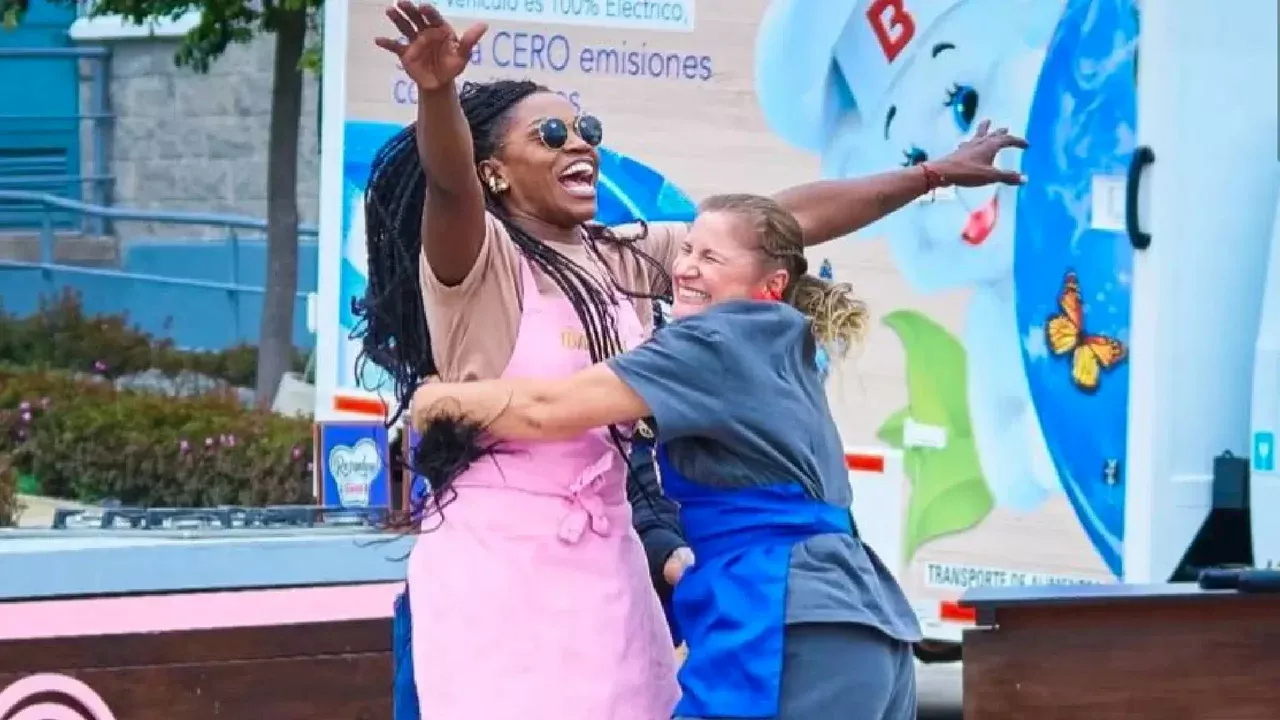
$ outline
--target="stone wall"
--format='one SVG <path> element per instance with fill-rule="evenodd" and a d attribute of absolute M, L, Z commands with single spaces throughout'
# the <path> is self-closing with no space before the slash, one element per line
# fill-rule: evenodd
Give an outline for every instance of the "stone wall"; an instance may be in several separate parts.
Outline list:
<path fill-rule="evenodd" d="M 113 196 L 115 206 L 146 210 L 226 213 L 266 218 L 268 145 L 274 38 L 269 36 L 231 47 L 204 75 L 174 65 L 173 58 L 179 41 L 166 38 L 132 39 L 110 42 L 109 101 L 114 118 L 110 134 L 108 171 L 115 176 Z M 300 126 L 298 198 L 302 223 L 315 224 L 319 197 L 318 78 L 310 72 L 305 77 L 303 111 Z M 118 224 L 117 233 L 125 237 L 205 237 L 222 233 L 210 229 Z"/>

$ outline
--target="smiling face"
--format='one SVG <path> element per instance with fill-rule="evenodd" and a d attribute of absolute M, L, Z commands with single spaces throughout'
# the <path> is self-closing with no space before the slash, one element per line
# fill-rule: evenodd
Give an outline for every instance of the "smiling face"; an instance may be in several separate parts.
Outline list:
<path fill-rule="evenodd" d="M 1022 23 L 1030 23 L 1039 6 L 1026 3 L 1017 9 L 1027 16 L 995 23 L 992 12 L 1009 0 L 968 0 L 913 40 L 911 52 L 881 100 L 862 102 L 859 111 L 847 115 L 824 155 L 824 171 L 837 176 L 858 176 L 896 164 L 908 167 L 943 157 L 969 137 L 980 120 L 991 119 L 993 127 L 1007 127 L 1013 134 L 1024 134 L 1044 48 L 1028 44 Z M 982 188 L 949 188 L 927 197 L 878 223 L 872 234 L 889 239 L 900 270 L 916 288 L 927 292 L 1005 279 L 1012 273 L 1016 188 L 993 186 Z M 857 92 L 857 68 L 840 67 L 850 88 Z M 1017 154 L 997 157 L 997 166 L 1017 169 Z M 1059 13 L 1053 1 L 1045 0 L 1043 14 Z"/>
<path fill-rule="evenodd" d="M 709 200 L 713 209 L 701 211 L 680 248 L 672 269 L 673 289 L 672 315 L 677 318 L 693 315 L 721 302 L 733 300 L 758 299 L 766 292 L 779 299 L 787 287 L 791 275 L 784 266 L 786 252 L 801 253 L 801 232 L 794 219 L 779 208 L 775 211 L 766 199 L 761 199 L 760 205 L 745 205 L 735 196 L 720 196 Z M 714 203 L 726 199 L 739 202 L 735 210 L 715 209 Z M 773 258 L 764 249 L 762 233 L 774 238 Z"/>
<path fill-rule="evenodd" d="M 535 218 L 556 227 L 572 228 L 595 217 L 597 205 L 596 186 L 599 159 L 596 147 L 582 136 L 599 143 L 598 120 L 578 116 L 572 103 L 555 93 L 539 92 L 524 99 L 511 110 L 501 130 L 503 134 L 494 157 L 480 162 L 481 181 L 497 178 L 506 183 L 507 188 L 501 195 L 504 204 L 511 213 Z"/>
<path fill-rule="evenodd" d="M 1010 123 L 1006 109 L 997 106 L 994 88 L 1002 81 L 992 48 L 980 45 L 970 36 L 965 44 L 940 39 L 924 48 L 897 84 L 878 130 L 887 151 L 896 153 L 895 160 L 907 168 L 948 154 L 967 138 L 979 120 L 990 116 L 999 127 Z M 923 199 L 894 221 L 895 251 L 906 264 L 928 264 L 933 274 L 947 274 L 961 285 L 1008 275 L 1012 267 L 1012 205 L 1015 193 L 997 187 L 949 189 L 943 196 Z M 1017 133 L 1025 123 L 1025 109 L 1011 130 Z"/>

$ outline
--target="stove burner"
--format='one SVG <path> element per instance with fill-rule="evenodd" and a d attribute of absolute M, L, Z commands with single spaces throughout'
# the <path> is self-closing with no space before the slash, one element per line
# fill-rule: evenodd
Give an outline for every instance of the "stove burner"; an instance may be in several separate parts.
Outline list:
<path fill-rule="evenodd" d="M 145 508 L 114 506 L 84 509 L 56 509 L 51 528 L 57 530 L 85 529 L 120 530 L 214 530 L 308 528 L 325 527 L 381 527 L 387 519 L 388 509 L 384 507 L 348 508 L 337 506 L 298 506 L 183 508 Z"/>

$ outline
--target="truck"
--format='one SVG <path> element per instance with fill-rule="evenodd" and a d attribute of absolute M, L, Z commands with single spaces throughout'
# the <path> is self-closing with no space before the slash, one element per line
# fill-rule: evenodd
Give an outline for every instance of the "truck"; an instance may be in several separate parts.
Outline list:
<path fill-rule="evenodd" d="M 1004 152 L 997 162 L 1027 176 L 1023 186 L 939 190 L 850 237 L 811 248 L 811 267 L 856 289 L 876 315 L 863 347 L 832 368 L 827 389 L 845 446 L 857 533 L 889 564 L 911 599 L 927 638 L 916 651 L 923 660 L 954 660 L 971 615 L 956 603 L 963 591 L 979 586 L 1190 581 L 1204 568 L 1280 564 L 1280 528 L 1261 519 L 1280 506 L 1275 442 L 1280 418 L 1280 150 L 1277 143 L 1277 9 L 1269 0 L 1244 0 L 1231 6 L 1128 0 L 706 0 L 482 2 L 447 0 L 438 7 L 455 24 L 490 23 L 465 78 L 534 78 L 605 121 L 602 221 L 688 220 L 701 196 L 728 191 L 767 193 L 819 178 L 857 177 L 926 161 L 956 148 L 984 119 L 1029 139 L 1029 150 Z M 364 291 L 361 195 L 376 145 L 414 117 L 413 83 L 371 41 L 385 32 L 381 1 L 354 0 L 325 7 L 320 275 L 316 300 L 318 421 L 382 420 L 387 408 L 381 377 L 356 377 L 349 306 Z"/>

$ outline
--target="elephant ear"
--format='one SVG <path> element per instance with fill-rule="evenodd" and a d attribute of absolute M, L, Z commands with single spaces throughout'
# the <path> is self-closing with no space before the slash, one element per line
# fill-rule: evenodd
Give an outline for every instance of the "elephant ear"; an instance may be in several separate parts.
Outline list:
<path fill-rule="evenodd" d="M 856 111 L 856 103 L 836 70 L 834 59 L 836 46 L 849 22 L 856 14 L 862 0 L 772 0 L 758 26 L 754 72 L 757 99 L 766 121 L 773 132 L 796 147 L 820 153 L 826 145 L 837 121 L 843 116 Z"/>

